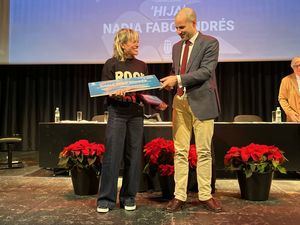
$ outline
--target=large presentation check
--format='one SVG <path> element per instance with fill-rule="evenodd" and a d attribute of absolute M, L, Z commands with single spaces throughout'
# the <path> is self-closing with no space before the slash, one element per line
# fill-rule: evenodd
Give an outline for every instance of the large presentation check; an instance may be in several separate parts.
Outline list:
<path fill-rule="evenodd" d="M 119 90 L 122 90 L 126 92 L 132 92 L 145 90 L 161 88 L 161 84 L 160 82 L 155 75 L 146 75 L 148 76 L 130 78 L 126 79 L 114 80 L 102 81 L 96 82 L 92 82 L 88 84 L 89 88 L 90 96 L 93 97 L 103 96 L 112 94 Z"/>

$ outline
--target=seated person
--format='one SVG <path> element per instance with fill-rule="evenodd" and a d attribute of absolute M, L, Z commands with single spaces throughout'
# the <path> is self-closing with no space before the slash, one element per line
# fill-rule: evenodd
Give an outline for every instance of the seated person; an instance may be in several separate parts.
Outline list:
<path fill-rule="evenodd" d="M 285 113 L 287 118 L 287 122 L 300 122 L 300 57 L 298 56 L 299 57 L 294 57 L 291 62 L 291 66 L 294 72 L 291 74 L 283 78 L 281 82 L 278 99 L 280 104 L 283 109 Z"/>

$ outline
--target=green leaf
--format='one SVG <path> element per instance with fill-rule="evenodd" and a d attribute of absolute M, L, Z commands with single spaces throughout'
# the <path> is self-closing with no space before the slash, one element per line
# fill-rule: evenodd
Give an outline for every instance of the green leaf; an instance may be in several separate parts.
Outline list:
<path fill-rule="evenodd" d="M 87 159 L 88 163 L 89 166 L 93 165 L 96 160 L 96 157 L 92 158 L 89 158 Z"/>
<path fill-rule="evenodd" d="M 250 176 L 252 175 L 252 171 L 253 173 L 256 169 L 256 165 L 254 164 L 250 164 L 251 175 Z"/>
<path fill-rule="evenodd" d="M 245 172 L 246 178 L 248 178 L 252 176 L 252 170 L 250 169 L 246 169 Z"/>
<path fill-rule="evenodd" d="M 84 168 L 82 164 L 81 163 L 77 163 L 76 166 L 82 169 Z"/>
<path fill-rule="evenodd" d="M 143 170 L 143 173 L 148 174 L 149 174 L 150 170 L 149 172 L 149 161 L 145 166 Z"/>
<path fill-rule="evenodd" d="M 77 158 L 77 160 L 81 163 L 83 163 L 84 158 L 83 155 L 79 155 Z"/>
<path fill-rule="evenodd" d="M 273 159 L 272 164 L 274 167 L 275 168 L 277 168 L 279 166 L 279 162 L 278 161 L 274 161 Z"/>
<path fill-rule="evenodd" d="M 58 167 L 61 168 L 68 168 L 68 160 L 70 159 L 66 158 L 60 158 L 58 163 Z"/>
<path fill-rule="evenodd" d="M 266 168 L 268 165 L 269 164 L 265 162 L 263 163 L 257 164 L 257 168 L 259 173 L 261 173 L 266 172 Z"/>
<path fill-rule="evenodd" d="M 278 166 L 277 168 L 280 173 L 286 174 L 287 173 L 286 168 L 282 167 L 283 166 Z"/>

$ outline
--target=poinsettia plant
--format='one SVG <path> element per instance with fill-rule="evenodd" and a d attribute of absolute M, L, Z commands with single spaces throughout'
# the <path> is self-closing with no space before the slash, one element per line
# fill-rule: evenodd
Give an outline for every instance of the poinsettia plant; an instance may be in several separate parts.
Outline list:
<path fill-rule="evenodd" d="M 87 168 L 92 167 L 98 169 L 101 164 L 104 152 L 105 152 L 105 147 L 103 144 L 99 144 L 94 142 L 91 143 L 87 140 L 82 139 L 73 143 L 68 146 L 64 147 L 64 149 L 60 152 L 58 166 L 62 168 L 68 169 L 70 170 L 75 167 L 83 168 Z"/>
<path fill-rule="evenodd" d="M 174 154 L 175 152 L 174 145 L 173 141 L 164 139 L 165 138 L 156 138 L 148 142 L 144 147 L 144 154 L 146 162 L 146 165 L 144 169 L 144 172 L 148 174 L 154 173 L 158 172 L 161 176 L 170 176 L 174 174 Z M 190 147 L 188 159 L 189 159 L 189 164 L 190 168 L 195 168 L 197 163 L 197 158 L 195 145 L 191 145 Z"/>
<path fill-rule="evenodd" d="M 277 147 L 272 145 L 272 146 L 250 143 L 252 144 L 242 147 L 231 147 L 224 157 L 224 164 L 227 169 L 232 170 L 241 170 L 245 173 L 247 178 L 251 176 L 253 172 L 262 173 L 273 171 L 278 171 L 282 173 L 286 173 L 286 169 L 281 165 L 288 160 L 284 156 L 282 151 Z"/>

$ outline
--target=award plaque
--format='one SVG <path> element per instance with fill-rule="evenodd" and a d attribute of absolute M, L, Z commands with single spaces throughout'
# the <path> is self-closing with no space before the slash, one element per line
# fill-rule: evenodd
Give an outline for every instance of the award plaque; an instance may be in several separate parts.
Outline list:
<path fill-rule="evenodd" d="M 147 90 L 161 88 L 162 85 L 155 75 L 146 75 L 148 76 L 130 78 L 126 79 L 114 80 L 102 81 L 96 82 L 92 82 L 88 84 L 90 95 L 91 97 L 95 97 L 109 95 L 114 93 L 117 91 L 121 90 L 125 92 L 133 92 Z"/>

